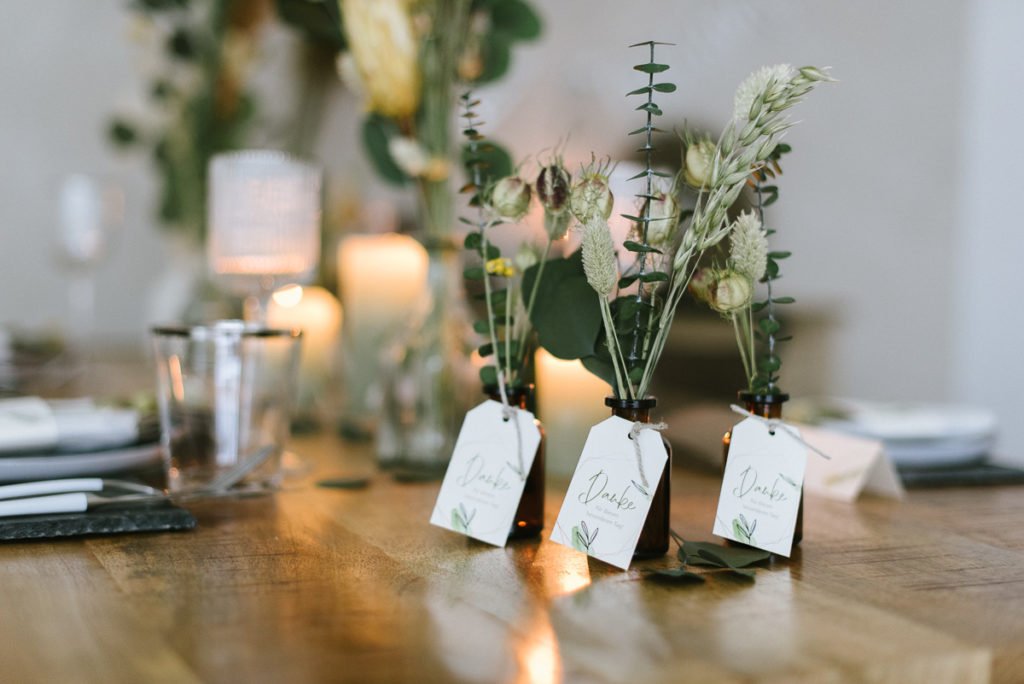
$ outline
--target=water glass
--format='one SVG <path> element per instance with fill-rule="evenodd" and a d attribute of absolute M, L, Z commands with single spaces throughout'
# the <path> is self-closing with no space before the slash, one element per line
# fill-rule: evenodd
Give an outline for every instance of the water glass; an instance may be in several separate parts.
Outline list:
<path fill-rule="evenodd" d="M 243 486 L 272 487 L 279 485 L 281 456 L 289 434 L 291 413 L 296 387 L 301 332 L 292 330 L 272 329 L 232 319 L 205 326 L 179 327 L 155 327 L 152 332 L 156 363 L 161 434 L 170 490 L 181 491 L 208 485 L 220 474 L 271 446 L 271 456 L 243 480 Z"/>

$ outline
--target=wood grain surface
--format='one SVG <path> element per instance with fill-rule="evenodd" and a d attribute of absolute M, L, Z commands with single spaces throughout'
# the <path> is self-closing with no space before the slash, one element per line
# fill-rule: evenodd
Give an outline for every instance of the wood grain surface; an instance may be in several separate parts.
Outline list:
<path fill-rule="evenodd" d="M 368 453 L 323 435 L 293 444 L 309 469 L 272 497 L 190 505 L 200 524 L 195 531 L 0 545 L 0 682 L 827 682 L 1024 682 L 1024 491 L 1012 488 L 912 492 L 905 503 L 869 499 L 853 505 L 808 498 L 804 544 L 792 560 L 777 559 L 750 584 L 715 572 L 703 585 L 665 585 L 645 579 L 642 570 L 675 564 L 669 556 L 622 572 L 546 540 L 493 548 L 427 525 L 438 483 L 401 484 L 373 471 Z M 719 483 L 713 476 L 678 469 L 674 474 L 673 528 L 689 540 L 713 540 L 710 533 Z M 317 479 L 370 473 L 373 481 L 362 490 L 317 488 Z M 547 504 L 548 530 L 562 501 L 558 483 L 552 483 Z"/>

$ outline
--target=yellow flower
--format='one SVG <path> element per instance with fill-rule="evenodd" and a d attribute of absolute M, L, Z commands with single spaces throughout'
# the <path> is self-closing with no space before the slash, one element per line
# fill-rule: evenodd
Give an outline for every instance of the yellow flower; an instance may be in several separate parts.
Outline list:
<path fill-rule="evenodd" d="M 365 90 L 369 110 L 391 118 L 405 118 L 414 114 L 419 105 L 421 76 L 418 67 L 419 46 L 416 38 L 408 0 L 339 0 L 347 40 Z"/>
<path fill-rule="evenodd" d="M 505 258 L 499 257 L 487 261 L 485 267 L 486 273 L 507 278 L 515 275 L 515 269 L 510 258 Z"/>

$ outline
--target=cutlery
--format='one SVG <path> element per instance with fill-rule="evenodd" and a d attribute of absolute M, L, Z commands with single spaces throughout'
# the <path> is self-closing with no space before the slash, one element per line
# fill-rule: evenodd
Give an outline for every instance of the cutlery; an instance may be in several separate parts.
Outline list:
<path fill-rule="evenodd" d="M 232 496 L 243 492 L 235 492 L 230 489 L 263 463 L 276 449 L 272 446 L 265 446 L 223 473 L 206 486 L 168 494 L 156 489 L 123 481 L 92 478 L 46 481 L 0 487 L 0 504 L 0 517 L 80 512 L 108 505 L 157 503 L 167 501 L 178 502 Z M 93 493 L 104 490 L 104 483 L 132 493 L 110 496 L 105 496 Z"/>

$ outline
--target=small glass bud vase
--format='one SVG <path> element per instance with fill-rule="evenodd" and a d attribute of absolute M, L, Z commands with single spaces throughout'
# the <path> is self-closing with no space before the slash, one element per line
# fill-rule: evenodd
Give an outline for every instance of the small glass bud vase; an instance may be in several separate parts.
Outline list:
<path fill-rule="evenodd" d="M 509 539 L 536 537 L 542 532 L 544 524 L 545 478 L 545 445 L 546 437 L 544 429 L 540 421 L 535 419 L 535 423 L 540 433 L 541 438 L 524 486 L 523 494 L 516 512 Z M 535 388 L 533 384 L 522 387 L 506 387 L 505 392 L 509 405 L 523 410 L 527 410 L 536 415 Z M 502 402 L 498 386 L 486 386 L 483 391 L 491 400 Z"/>
<path fill-rule="evenodd" d="M 654 493 L 648 514 L 633 555 L 635 559 L 653 558 L 662 556 L 669 550 L 670 524 L 671 483 L 672 450 L 671 445 L 662 437 L 668 457 Z M 653 397 L 635 400 L 606 397 L 605 403 L 611 410 L 613 416 L 617 416 L 631 422 L 650 423 L 650 411 L 656 406 L 657 400 Z M 653 479 L 649 473 L 648 479 Z"/>
<path fill-rule="evenodd" d="M 789 394 L 761 394 L 745 391 L 739 391 L 736 395 L 748 412 L 766 419 L 782 419 L 782 406 L 789 398 Z M 799 544 L 802 539 L 803 523 L 803 500 L 801 491 L 801 495 L 795 527 L 793 545 Z M 731 439 L 731 431 L 727 431 L 723 437 L 723 468 L 728 459 L 729 450 Z M 744 544 L 730 541 L 730 544 L 745 546 Z"/>

